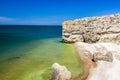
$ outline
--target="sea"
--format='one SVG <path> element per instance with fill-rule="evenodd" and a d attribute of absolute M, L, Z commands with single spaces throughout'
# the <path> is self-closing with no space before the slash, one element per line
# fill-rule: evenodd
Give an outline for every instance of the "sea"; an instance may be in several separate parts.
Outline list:
<path fill-rule="evenodd" d="M 63 43 L 62 40 L 62 26 L 53 26 L 49 25 L 45 26 L 41 25 L 42 26 L 36 25 L 0 25 L 0 80 L 50 80 L 51 78 L 52 71 L 51 68 L 52 64 L 56 62 L 60 64 L 60 65 L 64 65 L 71 71 L 73 79 L 79 75 L 82 75 L 83 71 L 83 68 L 81 60 L 80 60 L 76 51 L 73 44 Z"/>

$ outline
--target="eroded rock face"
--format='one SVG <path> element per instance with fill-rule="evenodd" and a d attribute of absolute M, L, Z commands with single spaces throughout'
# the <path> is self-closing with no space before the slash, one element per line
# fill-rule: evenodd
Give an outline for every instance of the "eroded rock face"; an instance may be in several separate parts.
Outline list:
<path fill-rule="evenodd" d="M 120 43 L 120 14 L 112 14 L 114 15 L 109 15 L 97 17 L 85 17 L 87 18 L 78 19 L 70 21 L 66 21 L 62 23 L 63 29 L 63 33 L 62 38 L 64 42 L 79 42 L 77 41 L 90 43 L 101 42 L 109 42 Z"/>
<path fill-rule="evenodd" d="M 68 70 L 65 66 L 62 66 L 57 63 L 54 63 L 52 66 L 52 76 L 51 80 L 70 80 L 71 78 L 71 72 L 69 71 Z"/>

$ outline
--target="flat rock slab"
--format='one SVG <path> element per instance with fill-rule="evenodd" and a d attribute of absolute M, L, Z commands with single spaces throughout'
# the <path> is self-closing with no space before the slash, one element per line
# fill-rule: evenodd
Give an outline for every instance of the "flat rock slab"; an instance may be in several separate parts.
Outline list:
<path fill-rule="evenodd" d="M 81 59 L 83 60 L 85 65 L 83 66 L 88 66 L 87 70 L 88 69 L 89 76 L 88 74 L 88 77 L 84 80 L 120 80 L 120 76 L 119 78 L 120 74 L 120 45 L 119 45 L 112 43 L 100 43 L 90 44 L 81 42 L 77 42 L 76 44 L 75 42 L 75 45 L 79 55 L 80 55 Z M 93 63 L 92 58 L 93 60 L 93 55 L 96 56 L 97 61 Z M 95 65 L 96 63 L 96 67 Z"/>

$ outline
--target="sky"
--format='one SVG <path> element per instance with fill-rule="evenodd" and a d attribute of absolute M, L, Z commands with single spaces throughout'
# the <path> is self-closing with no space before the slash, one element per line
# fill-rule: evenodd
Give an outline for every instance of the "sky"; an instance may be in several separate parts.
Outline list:
<path fill-rule="evenodd" d="M 98 16 L 112 14 L 119 13 L 120 11 L 120 0 L 0 0 L 0 24 L 4 24 L 19 25 L 61 25 L 62 22 L 67 20 L 71 20 L 79 18 L 95 16 Z"/>

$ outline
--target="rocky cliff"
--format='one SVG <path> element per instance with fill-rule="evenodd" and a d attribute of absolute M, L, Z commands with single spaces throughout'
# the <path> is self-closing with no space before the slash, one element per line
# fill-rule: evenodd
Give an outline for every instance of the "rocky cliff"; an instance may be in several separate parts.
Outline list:
<path fill-rule="evenodd" d="M 78 42 L 78 41 L 90 43 L 103 42 L 109 42 L 120 43 L 120 14 L 114 14 L 112 15 L 100 16 L 92 17 L 88 17 L 80 19 L 73 20 L 69 21 L 66 21 L 62 23 L 63 29 L 62 38 L 63 42 Z"/>

